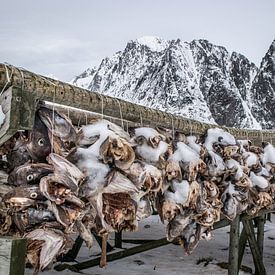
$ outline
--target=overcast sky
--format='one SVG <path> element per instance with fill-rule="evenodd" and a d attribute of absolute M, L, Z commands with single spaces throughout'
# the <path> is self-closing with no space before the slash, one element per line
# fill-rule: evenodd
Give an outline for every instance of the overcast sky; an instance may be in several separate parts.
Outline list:
<path fill-rule="evenodd" d="M 147 35 L 157 36 L 166 39 L 174 39 L 179 38 L 185 41 L 203 38 L 213 43 L 224 46 L 230 51 L 236 51 L 242 53 L 257 65 L 258 65 L 275 37 L 275 0 L 269 0 L 165 0 L 97 0 L 49 0 L 45 1 L 31 0 L 0 0 L 0 62 L 7 62 L 46 75 L 52 75 L 61 80 L 68 81 L 89 67 L 98 65 L 101 59 L 123 49 L 128 41 Z"/>

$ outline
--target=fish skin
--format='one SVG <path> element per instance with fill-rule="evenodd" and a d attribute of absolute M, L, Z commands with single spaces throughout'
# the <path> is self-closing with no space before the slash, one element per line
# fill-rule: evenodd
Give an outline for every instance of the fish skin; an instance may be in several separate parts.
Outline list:
<path fill-rule="evenodd" d="M 36 114 L 33 128 L 29 135 L 29 140 L 27 144 L 27 149 L 31 157 L 34 162 L 46 162 L 46 157 L 50 154 L 51 150 L 51 145 L 49 137 L 47 128 L 37 114 Z"/>
<path fill-rule="evenodd" d="M 16 225 L 21 232 L 25 232 L 27 228 L 28 229 L 31 228 L 36 225 L 41 224 L 45 222 L 51 222 L 56 220 L 54 214 L 50 211 L 46 209 L 38 209 L 32 208 L 30 207 L 24 211 L 15 213 L 13 217 L 13 220 Z"/>
<path fill-rule="evenodd" d="M 11 171 L 15 168 L 19 166 L 25 164 L 23 163 L 30 162 L 31 160 L 31 156 L 28 150 L 27 145 L 27 138 L 22 135 L 20 135 L 15 144 L 14 148 L 7 154 L 7 158 L 8 166 L 9 171 Z"/>
<path fill-rule="evenodd" d="M 38 111 L 39 116 L 50 132 L 55 136 L 59 137 L 63 142 L 70 143 L 76 143 L 77 136 L 76 131 L 74 127 L 69 119 L 63 115 L 55 111 L 45 107 L 41 107 Z"/>
<path fill-rule="evenodd" d="M 56 257 L 62 253 L 65 245 L 66 240 L 66 236 L 62 231 L 54 229 L 36 229 L 23 236 L 28 239 L 28 243 L 27 256 L 28 259 L 38 272 L 46 268 Z M 42 241 L 35 245 L 31 245 L 32 243 L 38 241 Z M 39 257 L 32 257 L 33 255 L 37 255 L 39 252 Z"/>
<path fill-rule="evenodd" d="M 49 164 L 52 165 L 53 165 L 55 174 L 56 173 L 65 174 L 73 181 L 76 186 L 78 186 L 82 183 L 85 178 L 85 176 L 75 165 L 70 162 L 65 158 L 57 154 L 53 153 L 51 153 L 48 157 L 47 159 Z"/>
<path fill-rule="evenodd" d="M 16 168 L 11 172 L 8 178 L 8 184 L 11 185 L 18 186 L 32 184 L 38 184 L 41 178 L 48 175 L 48 174 L 53 173 L 53 166 L 43 163 L 27 163 Z"/>

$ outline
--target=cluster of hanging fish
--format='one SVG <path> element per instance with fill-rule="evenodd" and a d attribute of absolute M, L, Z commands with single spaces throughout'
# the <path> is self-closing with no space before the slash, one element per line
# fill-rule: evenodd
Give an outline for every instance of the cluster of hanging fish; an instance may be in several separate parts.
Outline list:
<path fill-rule="evenodd" d="M 40 107 L 37 111 L 32 131 L 19 132 L 0 148 L 1 161 L 0 188 L 0 234 L 23 236 L 27 238 L 27 259 L 35 268 L 35 273 L 43 270 L 59 256 L 67 252 L 72 246 L 72 233 L 78 232 L 89 248 L 93 245 L 93 233 L 101 236 L 105 245 L 109 232 L 137 231 L 138 221 L 152 215 L 153 211 L 157 211 L 166 227 L 168 241 L 179 241 L 187 254 L 191 253 L 201 239 L 211 239 L 211 230 L 214 223 L 220 220 L 222 214 L 232 221 L 240 213 L 256 214 L 261 208 L 267 208 L 272 205 L 275 194 L 275 149 L 270 143 L 263 143 L 263 147 L 252 146 L 250 140 L 236 140 L 232 135 L 220 129 L 209 129 L 204 137 L 187 136 L 164 129 L 143 127 L 130 129 L 128 133 L 118 126 L 104 119 L 95 120 L 92 124 L 78 128 L 73 126 L 70 120 L 64 115 L 45 107 Z M 106 265 L 106 252 L 103 248 L 100 266 Z"/>

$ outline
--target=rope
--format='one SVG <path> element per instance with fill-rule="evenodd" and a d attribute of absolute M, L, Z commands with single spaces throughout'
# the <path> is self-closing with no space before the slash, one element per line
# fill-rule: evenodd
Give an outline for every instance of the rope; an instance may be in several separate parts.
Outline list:
<path fill-rule="evenodd" d="M 88 123 L 88 119 L 86 111 L 85 113 L 85 120 L 86 126 Z"/>
<path fill-rule="evenodd" d="M 140 123 L 142 127 L 143 125 L 143 120 L 141 112 L 139 112 L 140 116 Z"/>
<path fill-rule="evenodd" d="M 174 118 L 172 115 L 172 132 L 173 140 L 175 137 L 175 133 L 174 122 Z"/>
<path fill-rule="evenodd" d="M 116 101 L 118 102 L 120 114 L 121 120 L 121 126 L 124 130 L 124 125 L 122 113 L 122 110 L 120 102 L 117 98 Z"/>
<path fill-rule="evenodd" d="M 103 120 L 104 117 L 104 97 L 100 94 L 99 94 L 101 101 L 101 116 Z"/>
<path fill-rule="evenodd" d="M 54 136 L 53 131 L 54 133 L 55 122 L 54 118 L 55 110 L 55 106 L 53 103 L 52 115 L 52 126 L 51 141 L 51 145 L 52 143 L 51 149 L 51 153 L 53 153 Z M 55 102 L 55 94 L 56 90 L 54 88 L 53 97 L 53 102 L 54 104 Z"/>
<path fill-rule="evenodd" d="M 193 126 L 191 121 L 189 119 L 188 121 L 190 130 L 190 134 L 192 137 L 193 133 Z"/>

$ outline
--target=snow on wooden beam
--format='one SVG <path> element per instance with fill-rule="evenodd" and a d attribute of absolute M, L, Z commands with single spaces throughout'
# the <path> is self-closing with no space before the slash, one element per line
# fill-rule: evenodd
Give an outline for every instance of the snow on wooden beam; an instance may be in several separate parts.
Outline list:
<path fill-rule="evenodd" d="M 0 64 L 0 91 L 3 91 L 10 87 L 16 88 L 22 90 L 22 102 L 28 101 L 28 106 L 35 108 L 35 103 L 39 101 L 48 101 L 76 108 L 103 115 L 107 117 L 130 122 L 136 124 L 140 124 L 153 127 L 163 127 L 169 129 L 174 129 L 182 132 L 186 134 L 191 134 L 201 135 L 206 133 L 207 129 L 212 128 L 217 126 L 182 117 L 173 115 L 165 112 L 149 108 L 93 92 L 59 81 L 30 72 L 26 70 L 9 65 L 4 64 Z M 237 138 L 245 139 L 249 139 L 257 143 L 265 141 L 275 142 L 275 131 L 247 130 L 218 126 L 228 131 Z M 26 122 L 30 121 L 30 117 L 26 117 Z M 22 116 L 25 116 L 24 112 L 20 112 Z M 88 113 L 87 118 L 91 117 Z"/>

